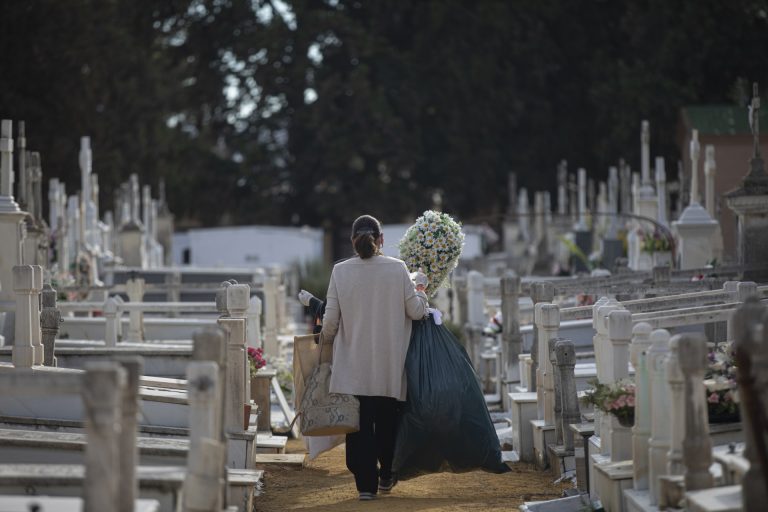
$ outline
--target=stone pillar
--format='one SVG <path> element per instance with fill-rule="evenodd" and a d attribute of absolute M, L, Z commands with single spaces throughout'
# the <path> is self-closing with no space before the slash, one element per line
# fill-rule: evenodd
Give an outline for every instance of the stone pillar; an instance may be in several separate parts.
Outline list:
<path fill-rule="evenodd" d="M 144 235 L 145 227 L 141 222 L 139 218 L 140 202 L 138 176 L 135 174 L 130 175 L 129 198 L 124 204 L 123 208 L 128 211 L 127 220 L 121 224 L 119 235 L 120 255 L 125 265 L 130 267 L 145 268 L 147 261 L 146 250 L 144 242 Z"/>
<path fill-rule="evenodd" d="M 264 354 L 268 357 L 275 357 L 279 355 L 279 348 L 277 335 L 278 323 L 278 306 L 277 301 L 278 281 L 277 277 L 271 276 L 267 276 L 264 283 L 265 307 L 265 325 Z"/>
<path fill-rule="evenodd" d="M 609 371 L 606 382 L 611 383 L 628 378 L 629 348 L 632 332 L 632 316 L 630 312 L 625 310 L 616 310 L 609 313 L 607 319 L 607 335 L 611 348 L 611 364 L 606 366 Z M 621 426 L 615 416 L 610 417 L 610 431 L 608 437 L 611 461 L 620 461 L 630 459 L 632 454 L 631 432 L 628 427 Z M 600 439 L 606 439 L 602 435 Z"/>
<path fill-rule="evenodd" d="M 0 246 L 0 302 L 10 307 L 15 299 L 13 288 L 14 278 L 14 266 L 22 264 L 22 247 L 25 234 L 25 228 L 23 221 L 26 214 L 21 211 L 13 196 L 14 175 L 13 170 L 13 151 L 12 124 L 10 120 L 5 119 L 1 121 L 0 136 L 0 238 L 3 242 Z M 14 323 L 15 312 L 10 311 L 4 314 L 3 330 L 1 334 L 5 344 L 9 345 L 13 343 L 15 334 Z"/>
<path fill-rule="evenodd" d="M 16 295 L 15 328 L 14 345 L 12 351 L 12 361 L 15 368 L 31 368 L 36 362 L 35 347 L 32 343 L 33 337 L 32 333 L 33 329 L 39 327 L 39 323 L 34 327 L 32 323 L 32 294 L 35 284 L 35 271 L 31 265 L 18 265 L 13 267 L 13 275 L 14 291 Z"/>
<path fill-rule="evenodd" d="M 657 194 L 657 204 L 658 208 L 657 213 L 657 221 L 664 226 L 668 226 L 667 205 L 666 176 L 665 169 L 665 161 L 663 157 L 656 157 L 655 162 L 655 175 Z"/>
<path fill-rule="evenodd" d="M 130 319 L 127 341 L 136 343 L 141 342 L 145 339 L 144 335 L 143 316 L 143 312 L 137 310 L 131 310 L 129 315 Z M 145 289 L 145 281 L 143 278 L 133 277 L 126 281 L 126 292 L 131 303 L 140 304 L 143 300 Z"/>
<path fill-rule="evenodd" d="M 485 325 L 486 321 L 484 310 L 484 278 L 482 274 L 475 270 L 470 270 L 467 276 L 467 304 L 468 316 L 467 320 L 470 325 L 475 326 L 480 326 Z"/>
<path fill-rule="evenodd" d="M 658 213 L 658 200 L 656 192 L 653 187 L 653 182 L 650 170 L 650 133 L 649 122 L 644 120 L 641 124 L 641 177 L 640 186 L 638 192 L 637 209 L 635 213 L 650 219 L 656 220 Z"/>
<path fill-rule="evenodd" d="M 619 172 L 620 202 L 620 212 L 623 214 L 632 214 L 632 190 L 631 192 L 632 175 L 630 166 L 622 159 L 620 158 L 618 172 Z"/>
<path fill-rule="evenodd" d="M 561 375 L 560 370 L 557 365 L 557 356 L 556 347 L 559 342 L 563 341 L 562 337 L 549 338 L 548 345 L 549 366 L 552 368 L 552 376 L 551 376 L 553 395 L 552 399 L 553 409 L 553 422 L 555 426 L 555 444 L 561 447 L 564 443 L 564 436 L 562 419 L 562 386 L 560 380 Z"/>
<path fill-rule="evenodd" d="M 116 504 L 118 512 L 134 512 L 135 500 L 139 497 L 138 484 L 136 476 L 136 468 L 139 458 L 137 443 L 138 417 L 139 411 L 139 386 L 143 365 L 141 357 L 134 356 L 132 357 L 123 357 L 118 360 L 125 373 L 126 379 L 121 398 L 122 405 L 119 444 L 119 473 L 118 490 L 119 500 Z"/>
<path fill-rule="evenodd" d="M 55 340 L 58 333 L 61 321 L 61 313 L 57 307 L 57 292 L 50 284 L 46 283 L 43 288 L 42 293 L 42 309 L 40 318 L 44 356 L 43 365 L 53 367 L 57 366 L 57 361 L 55 355 Z"/>
<path fill-rule="evenodd" d="M 619 210 L 618 202 L 619 200 L 619 188 L 618 169 L 615 167 L 609 167 L 608 190 L 608 207 L 609 217 L 607 220 L 608 229 L 602 240 L 602 257 L 603 266 L 608 269 L 613 270 L 615 265 L 615 260 L 623 256 L 624 251 L 622 242 L 618 239 L 619 221 L 617 217 Z"/>
<path fill-rule="evenodd" d="M 557 173 L 558 189 L 558 214 L 562 217 L 568 214 L 568 192 L 567 188 L 568 184 L 567 161 L 562 159 L 558 165 Z"/>
<path fill-rule="evenodd" d="M 216 431 L 217 425 L 217 413 L 221 403 L 217 403 L 219 373 L 217 364 L 209 360 L 204 362 L 191 362 L 187 368 L 187 389 L 190 412 L 190 445 L 186 475 L 183 488 L 183 511 L 188 512 L 204 512 L 223 509 L 222 492 L 226 484 L 221 474 L 220 460 L 225 457 L 224 447 L 219 439 L 220 434 Z"/>
<path fill-rule="evenodd" d="M 764 420 L 766 407 L 766 391 L 768 387 L 768 325 L 765 320 L 766 310 L 757 299 L 753 298 L 737 309 L 734 315 L 734 341 L 735 359 L 739 369 L 738 376 L 741 398 L 740 407 L 745 437 L 745 455 L 749 462 L 749 467 L 742 479 L 742 491 L 743 511 L 763 510 L 768 500 L 768 486 L 766 482 L 765 448 L 768 443 L 768 437 Z"/>
<path fill-rule="evenodd" d="M 635 381 L 636 385 L 635 402 L 635 423 L 632 429 L 633 486 L 635 490 L 645 490 L 649 488 L 648 482 L 649 474 L 649 442 L 651 430 L 651 413 L 649 376 L 646 361 L 646 356 L 651 344 L 650 337 L 653 328 L 648 323 L 639 323 L 634 326 L 632 331 L 633 337 L 630 349 L 630 355 L 632 364 L 635 369 Z"/>
<path fill-rule="evenodd" d="M 527 243 L 530 239 L 530 228 L 529 203 L 527 189 L 523 187 L 519 189 L 518 206 L 518 212 L 519 234 L 520 240 Z"/>
<path fill-rule="evenodd" d="M 713 259 L 713 249 L 712 238 L 719 225 L 698 202 L 698 163 L 700 148 L 698 138 L 698 131 L 694 129 L 690 146 L 690 153 L 692 165 L 691 195 L 690 204 L 682 213 L 678 221 L 671 223 L 678 239 L 678 267 L 682 269 L 699 268 L 704 266 Z"/>
<path fill-rule="evenodd" d="M 670 425 L 670 446 L 667 456 L 667 475 L 682 475 L 684 470 L 682 448 L 683 439 L 685 432 L 684 378 L 680 369 L 679 358 L 679 343 L 680 335 L 676 335 L 669 341 L 669 353 L 666 360 L 665 369 L 670 399 L 667 420 Z"/>
<path fill-rule="evenodd" d="M 557 364 L 560 375 L 562 414 L 562 430 L 564 434 L 563 442 L 566 451 L 571 452 L 574 450 L 574 443 L 573 432 L 568 425 L 580 422 L 580 413 L 574 372 L 576 361 L 575 348 L 572 341 L 566 339 L 558 342 L 555 348 Z"/>
<path fill-rule="evenodd" d="M 117 347 L 120 317 L 118 313 L 120 304 L 116 297 L 109 297 L 105 303 L 103 310 L 103 315 L 105 319 L 105 345 L 108 347 Z"/>
<path fill-rule="evenodd" d="M 118 439 L 122 417 L 121 412 L 121 394 L 126 379 L 124 370 L 112 362 L 92 362 L 86 368 L 83 394 L 86 437 L 88 441 L 85 448 L 85 472 L 86 482 L 94 482 L 94 485 L 83 484 L 84 512 L 99 512 L 115 509 L 121 498 L 119 490 L 120 473 L 114 469 L 119 467 L 120 456 Z"/>
<path fill-rule="evenodd" d="M 500 280 L 501 291 L 502 333 L 502 358 L 504 366 L 503 371 L 504 378 L 509 382 L 520 382 L 519 367 L 519 357 L 522 351 L 522 339 L 519 327 L 519 306 L 520 278 L 509 270 Z"/>
<path fill-rule="evenodd" d="M 224 330 L 219 327 L 203 329 L 193 335 L 193 360 L 200 362 L 213 362 L 219 369 L 218 373 L 208 374 L 215 383 L 213 394 L 215 399 L 212 405 L 213 427 L 212 440 L 218 440 L 221 446 L 221 450 L 213 450 L 210 445 L 201 458 L 207 459 L 211 466 L 215 466 L 219 469 L 210 477 L 213 481 L 220 482 L 221 503 L 226 503 L 226 461 L 227 457 L 226 444 L 226 437 L 224 431 L 224 405 L 226 401 L 225 389 L 226 385 L 227 361 L 227 336 Z"/>
<path fill-rule="evenodd" d="M 577 180 L 576 175 L 572 174 L 568 174 L 569 203 L 569 207 L 571 218 L 571 223 L 576 224 L 578 221 L 578 191 Z"/>
<path fill-rule="evenodd" d="M 703 382 L 708 363 L 707 359 L 708 351 L 706 338 L 700 334 L 681 334 L 678 340 L 679 363 L 685 382 L 684 386 L 685 402 L 685 437 L 683 441 L 683 451 L 685 470 L 685 487 L 686 491 L 706 489 L 714 486 L 713 478 L 709 471 L 712 461 L 712 443 L 709 433 L 709 428 L 707 406 Z"/>
<path fill-rule="evenodd" d="M 247 323 L 247 328 L 246 332 L 247 338 L 247 344 L 249 347 L 258 348 L 262 347 L 261 329 L 262 301 L 258 296 L 254 295 L 249 299 L 249 307 L 246 313 Z"/>
<path fill-rule="evenodd" d="M 30 299 L 31 344 L 34 350 L 34 365 L 44 365 L 44 351 L 42 342 L 41 323 L 41 295 L 43 287 L 43 267 L 36 265 L 32 265 L 33 277 Z"/>
<path fill-rule="evenodd" d="M 554 299 L 554 286 L 548 282 L 537 282 L 532 284 L 531 289 L 531 296 L 534 306 L 534 323 L 535 325 L 535 305 L 539 303 L 551 303 Z M 532 365 L 531 370 L 532 381 L 528 390 L 530 392 L 536 391 L 541 382 L 539 379 L 539 336 L 538 329 L 534 324 L 533 334 L 533 340 L 531 350 Z"/>
<path fill-rule="evenodd" d="M 250 396 L 247 387 L 251 379 L 245 377 L 248 369 L 245 347 L 245 322 L 244 313 L 248 306 L 249 289 L 248 285 L 240 285 L 228 283 L 222 283 L 224 290 L 224 307 L 229 314 L 218 319 L 218 324 L 226 331 L 227 345 L 227 354 L 224 411 L 224 428 L 226 433 L 238 433 L 243 431 L 243 422 L 244 406 L 248 401 Z M 233 311 L 242 316 L 236 317 L 232 316 Z"/>
<path fill-rule="evenodd" d="M 660 493 L 659 477 L 667 473 L 667 455 L 670 445 L 670 429 L 669 422 L 670 406 L 668 386 L 666 376 L 665 362 L 669 351 L 669 333 L 663 329 L 656 329 L 650 335 L 651 346 L 648 351 L 646 360 L 649 373 L 650 388 L 651 434 L 648 445 L 649 472 L 648 481 L 651 504 L 659 503 Z"/>
<path fill-rule="evenodd" d="M 586 214 L 587 216 L 586 197 L 587 178 L 585 169 L 581 168 L 578 171 L 578 221 L 574 228 L 576 245 L 585 256 L 589 257 L 592 251 L 592 233 L 587 223 Z M 579 258 L 573 257 L 572 260 L 573 268 L 578 272 L 586 272 L 588 269 L 584 262 Z"/>
<path fill-rule="evenodd" d="M 540 303 L 535 306 L 535 322 L 538 333 L 538 357 L 537 380 L 540 384 L 537 388 L 538 419 L 543 419 L 546 425 L 554 425 L 554 392 L 553 369 L 549 355 L 549 340 L 557 337 L 560 323 L 559 308 L 556 304 Z"/>
<path fill-rule="evenodd" d="M 715 200 L 715 176 L 716 172 L 715 153 L 715 149 L 713 145 L 707 145 L 705 148 L 705 161 L 704 165 L 705 187 L 705 206 L 708 213 L 711 218 L 715 219 L 717 215 Z"/>

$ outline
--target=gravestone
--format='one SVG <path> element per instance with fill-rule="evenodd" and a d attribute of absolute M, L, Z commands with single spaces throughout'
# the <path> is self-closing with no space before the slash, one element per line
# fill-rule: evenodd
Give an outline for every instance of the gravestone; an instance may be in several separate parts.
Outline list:
<path fill-rule="evenodd" d="M 753 86 L 753 96 L 749 111 L 750 115 L 750 123 L 753 135 L 753 153 L 750 163 L 749 171 L 738 188 L 725 195 L 728 207 L 735 213 L 738 219 L 738 233 L 737 244 L 739 263 L 745 266 L 744 278 L 757 281 L 766 279 L 765 271 L 754 270 L 756 266 L 764 266 L 768 258 L 768 175 L 765 170 L 764 163 L 760 150 L 759 131 L 759 117 L 760 101 L 756 82 Z"/>

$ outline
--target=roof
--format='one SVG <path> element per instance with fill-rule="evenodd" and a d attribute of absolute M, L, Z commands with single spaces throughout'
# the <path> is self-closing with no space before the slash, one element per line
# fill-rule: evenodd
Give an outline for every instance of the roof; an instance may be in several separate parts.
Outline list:
<path fill-rule="evenodd" d="M 748 108 L 732 105 L 695 105 L 683 107 L 682 112 L 683 119 L 686 124 L 686 129 L 698 129 L 701 135 L 747 135 L 751 134 L 748 122 Z M 759 113 L 760 126 L 768 130 L 768 109 L 762 108 Z"/>

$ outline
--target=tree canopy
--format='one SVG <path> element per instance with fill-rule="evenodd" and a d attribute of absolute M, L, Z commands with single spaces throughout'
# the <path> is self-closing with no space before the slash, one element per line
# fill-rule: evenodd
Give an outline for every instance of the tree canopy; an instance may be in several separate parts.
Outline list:
<path fill-rule="evenodd" d="M 0 22 L 3 71 L 0 75 L 0 115 L 27 122 L 28 146 L 42 152 L 44 175 L 64 178 L 71 192 L 78 188 L 77 152 L 80 135 L 92 136 L 95 170 L 100 176 L 103 209 L 111 207 L 111 191 L 133 171 L 152 184 L 164 177 L 172 210 L 185 225 L 265 223 L 283 225 L 346 226 L 358 213 L 371 213 L 386 222 L 409 222 L 432 204 L 433 194 L 441 194 L 444 209 L 467 221 L 498 217 L 506 208 L 506 173 L 516 172 L 522 187 L 553 190 L 557 163 L 562 159 L 600 179 L 622 157 L 638 169 L 640 121 L 650 119 L 652 154 L 678 159 L 675 138 L 680 107 L 693 103 L 739 103 L 753 80 L 767 85 L 768 71 L 759 57 L 768 53 L 768 3 L 754 0 L 660 0 L 564 2 L 560 1 L 363 0 L 175 0 L 167 2 L 137 2 L 133 0 L 34 0 L 5 4 Z"/>

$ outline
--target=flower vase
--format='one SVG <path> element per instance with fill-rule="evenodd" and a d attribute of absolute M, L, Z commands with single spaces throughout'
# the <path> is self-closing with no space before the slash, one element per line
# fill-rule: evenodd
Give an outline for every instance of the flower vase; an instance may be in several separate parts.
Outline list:
<path fill-rule="evenodd" d="M 251 378 L 251 398 L 258 408 L 257 431 L 271 432 L 271 382 L 272 378 L 276 376 L 276 371 L 260 368 Z"/>
<path fill-rule="evenodd" d="M 672 255 L 670 251 L 657 251 L 652 253 L 653 267 L 666 266 L 671 268 L 672 264 Z"/>

